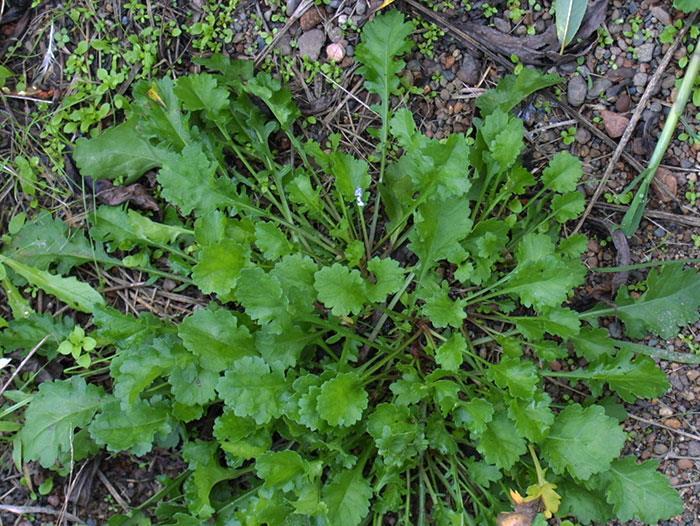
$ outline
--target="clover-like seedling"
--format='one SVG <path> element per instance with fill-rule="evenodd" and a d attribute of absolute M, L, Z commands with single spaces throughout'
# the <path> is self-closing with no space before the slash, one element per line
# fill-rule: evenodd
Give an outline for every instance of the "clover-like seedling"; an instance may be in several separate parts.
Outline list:
<path fill-rule="evenodd" d="M 91 357 L 89 353 L 95 349 L 96 345 L 96 339 L 86 335 L 84 329 L 79 326 L 75 326 L 68 338 L 60 343 L 57 350 L 61 355 L 71 355 L 80 367 L 87 368 L 91 365 L 92 361 Z"/>

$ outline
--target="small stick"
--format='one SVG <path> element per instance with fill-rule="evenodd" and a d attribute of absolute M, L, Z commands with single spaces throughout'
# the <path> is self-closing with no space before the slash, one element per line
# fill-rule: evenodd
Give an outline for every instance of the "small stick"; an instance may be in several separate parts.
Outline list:
<path fill-rule="evenodd" d="M 30 514 L 62 515 L 64 519 L 81 524 L 85 524 L 80 518 L 70 513 L 62 513 L 49 507 L 35 506 L 17 506 L 0 504 L 0 511 L 21 515 Z"/>
<path fill-rule="evenodd" d="M 45 342 L 49 337 L 47 334 L 27 355 L 22 361 L 12 374 L 6 383 L 2 387 L 0 390 L 0 397 L 5 392 L 19 372 L 26 364 L 33 355 Z"/>
<path fill-rule="evenodd" d="M 254 62 L 256 66 L 260 65 L 265 57 L 270 51 L 275 46 L 296 20 L 300 18 L 313 4 L 313 0 L 303 0 L 294 11 L 280 31 L 276 34 L 272 40 L 255 58 Z"/>
<path fill-rule="evenodd" d="M 638 421 L 657 427 L 665 429 L 684 437 L 694 440 L 700 441 L 700 435 L 691 434 L 684 431 L 674 429 L 672 427 L 639 417 L 633 414 L 629 413 L 628 416 Z"/>
<path fill-rule="evenodd" d="M 700 218 L 698 218 L 656 210 L 651 210 L 647 209 L 644 213 L 645 216 L 652 218 L 674 222 L 685 225 L 695 227 L 700 227 Z M 628 207 L 624 206 L 604 203 L 596 203 L 593 207 L 618 212 L 627 212 Z"/>
<path fill-rule="evenodd" d="M 589 202 L 584 212 L 576 226 L 572 231 L 572 235 L 578 232 L 603 192 L 612 173 L 636 127 L 649 100 L 655 92 L 661 78 L 673 57 L 673 55 L 685 35 L 693 24 L 696 14 L 688 22 L 682 30 L 678 32 L 676 38 L 663 57 L 659 65 L 650 79 L 644 92 L 611 158 L 600 182 Z"/>
<path fill-rule="evenodd" d="M 98 478 L 118 504 L 124 511 L 125 513 L 129 513 L 131 510 L 129 506 L 116 489 L 107 478 L 101 470 L 98 470 L 97 473 Z"/>

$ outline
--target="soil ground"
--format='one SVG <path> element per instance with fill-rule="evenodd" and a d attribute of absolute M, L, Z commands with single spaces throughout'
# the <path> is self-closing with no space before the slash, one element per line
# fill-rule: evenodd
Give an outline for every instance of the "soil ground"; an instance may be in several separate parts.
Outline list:
<path fill-rule="evenodd" d="M 161 2 L 146 2 L 149 16 L 158 16 L 164 34 L 171 20 L 178 24 L 207 24 L 207 13 L 226 18 L 213 24 L 210 43 L 194 31 L 157 38 L 152 74 L 193 69 L 193 57 L 220 49 L 235 57 L 257 59 L 260 66 L 288 79 L 304 112 L 307 133 L 319 137 L 339 132 L 345 145 L 363 156 L 373 147 L 366 128 L 374 123 L 370 101 L 357 74 L 353 56 L 362 26 L 378 3 L 365 0 L 337 0 L 305 10 L 299 21 L 293 19 L 305 6 L 297 0 L 222 2 L 215 8 L 207 1 Z M 103 38 L 125 38 L 142 33 L 149 20 L 127 19 L 125 7 L 119 0 L 73 1 L 74 7 L 88 9 L 74 21 L 63 2 L 3 2 L 6 11 L 0 21 L 0 62 L 22 76 L 24 86 L 9 82 L 0 110 L 0 234 L 15 211 L 31 209 L 34 198 L 64 217 L 79 221 L 84 201 L 70 159 L 70 144 L 82 130 L 63 131 L 64 150 L 58 151 L 36 124 L 37 110 L 54 116 L 64 101 L 77 93 L 76 76 L 95 76 L 98 64 L 87 64 L 87 70 L 71 70 L 70 57 L 80 39 L 90 39 L 91 28 Z M 566 81 L 549 97 L 535 96 L 518 111 L 529 127 L 529 164 L 535 171 L 556 152 L 566 148 L 583 159 L 586 173 L 585 192 L 592 197 L 614 151 L 603 137 L 618 141 L 669 46 L 668 27 L 683 17 L 666 1 L 608 2 L 604 21 L 570 61 L 557 64 L 545 61 L 540 67 L 558 72 Z M 466 2 L 435 0 L 422 3 L 445 18 L 451 26 L 433 25 L 400 0 L 394 6 L 417 20 L 416 49 L 408 59 L 403 81 L 415 93 L 408 101 L 422 129 L 437 138 L 468 129 L 474 116 L 474 99 L 485 89 L 495 86 L 507 68 L 462 41 L 452 29 L 470 22 L 518 37 L 543 34 L 553 25 L 548 2 Z M 31 496 L 50 475 L 35 466 L 28 468 L 29 489 L 11 461 L 12 444 L 4 437 L 0 443 L 0 504 L 33 510 L 23 515 L 0 511 L 0 524 L 55 524 L 61 510 L 92 524 L 103 524 L 112 513 L 140 505 L 162 486 L 163 476 L 175 477 L 183 466 L 165 450 L 139 460 L 127 455 L 103 456 L 79 466 L 66 478 L 57 477 L 47 496 Z M 655 458 L 685 499 L 685 513 L 667 524 L 700 526 L 700 368 L 662 361 L 673 388 L 661 399 L 630 405 L 625 423 L 631 452 L 644 459 Z M 629 240 L 630 262 L 700 257 L 700 137 L 698 131 L 699 108 L 689 104 L 660 172 L 646 219 L 636 236 Z M 622 219 L 615 197 L 637 173 L 627 157 L 615 164 L 606 189 L 583 228 L 591 239 L 585 261 L 592 268 L 615 265 L 618 255 L 605 225 Z M 688 39 L 680 41 L 624 151 L 642 164 L 649 157 L 673 99 Z M 16 157 L 38 157 L 43 180 L 62 189 L 60 199 L 46 193 L 28 197 L 17 182 Z M 648 344 L 676 351 L 700 353 L 700 323 L 670 342 L 648 340 Z M 178 297 L 157 307 L 160 313 L 175 316 L 185 314 L 194 304 Z M 597 275 L 581 293 L 594 298 L 609 285 L 609 273 Z M 56 34 L 63 43 L 48 70 L 41 66 L 49 51 L 47 35 Z M 136 303 L 139 295 L 152 301 L 159 291 L 145 286 L 127 294 L 127 301 Z M 128 93 L 130 82 L 144 72 L 133 71 L 115 84 L 114 93 Z M 117 22 L 100 27 L 87 11 Z M 563 111 L 563 101 L 575 109 L 575 116 Z M 599 129 L 598 135 L 587 130 L 585 122 Z M 622 330 L 614 324 L 608 328 L 614 335 Z M 123 276 L 124 281 L 137 281 L 139 276 Z"/>

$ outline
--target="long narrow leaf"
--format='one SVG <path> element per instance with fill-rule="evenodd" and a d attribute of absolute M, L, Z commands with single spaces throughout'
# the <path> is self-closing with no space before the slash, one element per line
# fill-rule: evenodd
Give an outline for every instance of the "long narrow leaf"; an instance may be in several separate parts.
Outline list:
<path fill-rule="evenodd" d="M 557 35 L 561 45 L 561 54 L 567 45 L 572 41 L 579 29 L 587 8 L 587 0 L 557 0 L 555 4 L 556 14 L 555 12 Z"/>
<path fill-rule="evenodd" d="M 0 263 L 6 265 L 33 285 L 56 297 L 72 308 L 79 311 L 89 313 L 93 312 L 96 306 L 105 304 L 104 300 L 100 294 L 88 284 L 79 281 L 73 277 L 62 277 L 24 264 L 5 256 L 0 256 Z"/>

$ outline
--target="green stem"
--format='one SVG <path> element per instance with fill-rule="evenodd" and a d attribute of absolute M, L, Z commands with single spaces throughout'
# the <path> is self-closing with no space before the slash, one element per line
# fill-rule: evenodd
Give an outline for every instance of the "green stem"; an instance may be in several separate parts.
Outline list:
<path fill-rule="evenodd" d="M 658 141 L 653 152 L 647 168 L 640 176 L 642 181 L 638 190 L 630 206 L 621 223 L 620 228 L 627 237 L 632 236 L 638 228 L 645 210 L 649 189 L 659 167 L 673 138 L 677 124 L 684 111 L 694 87 L 695 80 L 700 70 L 700 36 L 696 41 L 694 51 L 685 73 L 675 101 L 670 110 Z"/>
<path fill-rule="evenodd" d="M 528 448 L 536 470 L 537 479 L 538 481 L 538 485 L 541 486 L 545 484 L 546 480 L 544 476 L 544 472 L 542 469 L 537 456 L 532 445 L 533 444 L 528 444 Z"/>

